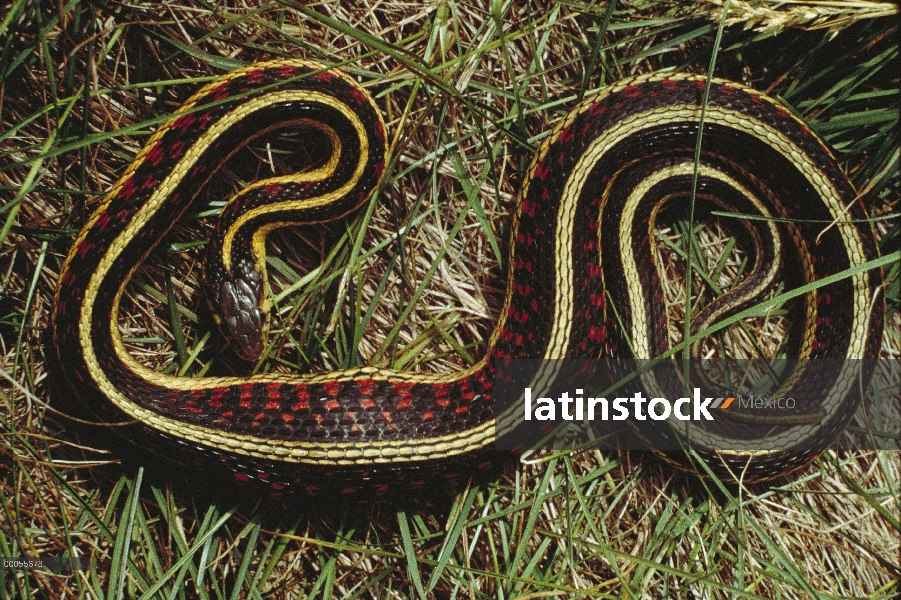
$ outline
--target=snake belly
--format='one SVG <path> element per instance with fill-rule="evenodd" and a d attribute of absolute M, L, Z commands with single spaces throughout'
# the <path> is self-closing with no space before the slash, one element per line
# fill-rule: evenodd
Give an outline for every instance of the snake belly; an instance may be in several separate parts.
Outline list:
<path fill-rule="evenodd" d="M 224 76 L 201 89 L 154 134 L 79 233 L 61 270 L 52 316 L 54 343 L 63 374 L 82 398 L 133 422 L 156 438 L 223 464 L 241 481 L 256 480 L 278 493 L 287 489 L 314 493 L 331 486 L 349 494 L 373 482 L 379 490 L 423 486 L 427 474 L 451 481 L 494 465 L 497 416 L 493 402 L 495 366 L 514 359 L 605 358 L 651 358 L 668 349 L 659 278 L 636 264 L 651 264 L 655 206 L 685 200 L 706 79 L 684 75 L 647 75 L 623 80 L 577 106 L 554 130 L 534 156 L 514 211 L 506 298 L 485 357 L 470 368 L 447 374 L 418 374 L 368 367 L 314 374 L 269 373 L 244 377 L 177 377 L 146 368 L 127 352 L 118 325 L 119 303 L 130 276 L 196 196 L 219 163 L 259 132 L 293 120 L 321 129 L 332 141 L 332 157 L 318 171 L 257 181 L 230 200 L 216 241 L 216 288 L 227 291 L 241 264 L 264 279 L 246 287 L 265 289 L 263 239 L 274 227 L 339 219 L 366 201 L 383 175 L 386 131 L 374 100 L 348 76 L 305 61 L 283 60 L 256 64 Z M 748 88 L 714 79 L 706 110 L 698 192 L 703 195 L 738 199 L 766 214 L 787 218 L 853 218 L 827 231 L 818 245 L 813 241 L 822 226 L 790 226 L 786 243 L 798 254 L 805 282 L 869 261 L 876 253 L 872 230 L 856 222 L 866 217 L 849 183 L 822 142 L 779 104 Z M 870 301 L 880 280 L 876 272 L 867 271 L 804 296 L 804 357 L 867 358 L 878 352 L 883 312 Z M 826 447 L 844 426 L 857 402 L 850 393 L 825 428 L 813 428 L 796 444 L 763 461 L 763 472 L 778 472 L 801 464 Z M 729 297 L 704 317 L 722 318 L 745 300 Z M 239 336 L 247 334 L 247 319 L 227 315 Z M 763 290 L 779 279 L 778 272 L 753 284 Z M 725 191 L 737 181 L 743 192 Z M 262 293 L 261 312 L 269 308 Z"/>

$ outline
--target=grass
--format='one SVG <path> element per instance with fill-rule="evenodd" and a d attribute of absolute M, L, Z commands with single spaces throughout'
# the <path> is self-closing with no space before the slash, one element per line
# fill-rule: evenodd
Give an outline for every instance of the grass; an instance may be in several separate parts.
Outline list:
<path fill-rule="evenodd" d="M 901 475 L 897 452 L 828 453 L 803 471 L 761 486 L 736 486 L 683 474 L 646 455 L 595 451 L 540 457 L 489 483 L 474 484 L 451 498 L 430 503 L 289 504 L 251 498 L 211 500 L 75 435 L 77 419 L 92 418 L 50 402 L 53 387 L 45 358 L 45 330 L 57 273 L 76 232 L 152 131 L 199 86 L 225 71 L 263 58 L 306 57 L 341 66 L 373 92 L 390 128 L 389 168 L 378 195 L 351 220 L 276 233 L 270 241 L 270 274 L 277 310 L 276 336 L 258 371 L 326 370 L 368 364 L 414 371 L 450 371 L 479 360 L 500 310 L 509 212 L 532 153 L 575 101 L 628 74 L 666 69 L 706 73 L 716 48 L 715 73 L 778 96 L 833 146 L 873 218 L 885 263 L 888 315 L 882 357 L 896 360 L 901 350 L 899 244 L 898 31 L 891 3 L 808 3 L 764 7 L 733 1 L 721 32 L 723 2 L 485 2 L 233 3 L 92 3 L 76 0 L 48 5 L 23 0 L 7 3 L 0 18 L 0 392 L 0 497 L 0 556 L 88 555 L 87 572 L 0 571 L 0 596 L 15 598 L 543 598 L 547 597 L 888 598 L 898 593 Z M 120 323 L 131 352 L 157 369 L 195 376 L 241 369 L 211 324 L 198 285 L 204 243 L 223 201 L 245 181 L 309 163 L 299 140 L 275 133 L 235 156 L 129 286 Z M 658 254 L 668 257 L 674 340 L 684 335 L 685 269 L 712 287 L 732 285 L 747 267 L 747 256 L 715 214 L 701 223 L 676 222 L 659 231 Z M 734 321 L 722 343 L 747 348 L 753 339 L 773 352 L 785 328 L 777 295 L 767 315 L 758 307 Z M 898 381 L 872 392 L 897 401 Z"/>

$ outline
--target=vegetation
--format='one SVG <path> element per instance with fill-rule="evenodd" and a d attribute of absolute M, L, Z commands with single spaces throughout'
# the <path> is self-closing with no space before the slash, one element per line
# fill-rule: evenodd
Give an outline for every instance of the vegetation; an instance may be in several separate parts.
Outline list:
<path fill-rule="evenodd" d="M 388 171 L 374 200 L 352 218 L 328 226 L 277 232 L 270 241 L 270 274 L 278 311 L 277 342 L 257 370 L 317 371 L 367 364 L 417 371 L 450 371 L 480 359 L 502 303 L 509 211 L 533 150 L 576 101 L 629 74 L 669 69 L 727 77 L 778 97 L 832 145 L 870 212 L 885 256 L 901 248 L 898 123 L 898 6 L 887 2 L 684 2 L 553 0 L 463 2 L 244 0 L 223 2 L 11 1 L 0 12 L 0 496 L 0 556 L 88 556 L 89 570 L 63 573 L 0 570 L 0 596 L 15 598 L 598 598 L 708 597 L 713 598 L 888 598 L 900 593 L 901 464 L 895 451 L 828 453 L 803 471 L 761 486 L 736 486 L 675 471 L 652 456 L 595 450 L 544 457 L 513 467 L 495 481 L 474 483 L 452 498 L 436 492 L 412 502 L 288 502 L 219 493 L 144 469 L 160 461 L 149 455 L 130 460 L 107 446 L 114 428 L 81 427 L 92 419 L 53 378 L 46 330 L 57 274 L 78 230 L 154 129 L 203 83 L 242 64 L 282 57 L 304 57 L 339 66 L 365 83 L 386 116 L 391 146 Z M 297 139 L 275 132 L 235 156 L 127 288 L 120 324 L 132 353 L 154 368 L 191 377 L 241 368 L 209 320 L 198 285 L 204 242 L 225 199 L 245 182 L 271 172 L 309 166 Z M 683 306 L 685 238 L 696 232 L 697 269 L 737 277 L 744 254 L 718 220 L 697 224 L 675 223 L 659 232 L 658 251 L 674 265 L 668 303 Z M 901 352 L 901 288 L 898 263 L 885 268 L 888 314 L 882 357 L 895 360 Z M 780 314 L 776 311 L 746 322 L 734 335 L 778 344 Z M 898 369 L 887 368 L 875 393 L 892 398 L 898 418 Z"/>

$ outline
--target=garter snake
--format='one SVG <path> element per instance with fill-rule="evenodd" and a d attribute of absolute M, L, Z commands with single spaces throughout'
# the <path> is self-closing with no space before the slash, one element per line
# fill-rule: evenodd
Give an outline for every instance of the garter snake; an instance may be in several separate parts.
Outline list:
<path fill-rule="evenodd" d="M 497 417 L 492 400 L 496 363 L 518 358 L 654 357 L 667 347 L 659 287 L 648 248 L 658 207 L 685 198 L 691 183 L 704 78 L 679 74 L 638 76 L 618 82 L 572 109 L 534 155 L 513 214 L 506 299 L 486 356 L 472 367 L 451 374 L 417 374 L 367 367 L 311 375 L 263 374 L 246 377 L 177 377 L 146 368 L 126 351 L 117 319 L 124 288 L 137 267 L 190 204 L 216 167 L 239 146 L 263 131 L 290 123 L 316 128 L 331 142 L 331 156 L 316 170 L 254 182 L 230 200 L 222 215 L 206 277 L 211 303 L 227 311 L 219 322 L 243 355 L 258 355 L 268 322 L 263 242 L 268 231 L 294 223 L 316 223 L 341 217 L 365 202 L 383 174 L 386 146 L 385 126 L 373 99 L 348 76 L 307 62 L 283 59 L 236 70 L 201 88 L 153 135 L 83 227 L 61 269 L 52 315 L 54 345 L 66 378 L 79 393 L 177 446 L 222 460 L 239 480 L 258 479 L 277 491 L 289 486 L 316 492 L 333 476 L 345 492 L 357 489 L 354 482 L 385 473 L 380 490 L 399 482 L 415 487 L 429 469 L 449 479 L 466 472 L 460 465 L 490 466 Z M 750 88 L 714 79 L 706 108 L 697 195 L 719 202 L 737 200 L 736 210 L 784 218 L 841 219 L 816 242 L 821 226 L 790 224 L 780 236 L 772 224 L 762 238 L 795 249 L 802 281 L 813 281 L 875 257 L 875 242 L 853 190 L 822 141 L 780 105 Z M 876 356 L 882 324 L 882 309 L 869 306 L 880 275 L 866 271 L 805 295 L 800 353 L 805 357 L 860 358 Z M 767 257 L 740 291 L 727 296 L 699 317 L 706 324 L 759 297 L 780 278 L 774 250 L 757 248 Z M 837 409 L 827 428 L 811 427 L 796 446 L 770 458 L 765 468 L 781 470 L 799 463 L 795 455 L 828 445 L 853 412 L 853 401 Z"/>

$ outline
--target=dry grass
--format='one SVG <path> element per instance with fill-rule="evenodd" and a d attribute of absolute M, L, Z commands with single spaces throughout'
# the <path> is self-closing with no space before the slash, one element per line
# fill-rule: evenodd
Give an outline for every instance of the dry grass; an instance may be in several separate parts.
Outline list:
<path fill-rule="evenodd" d="M 5 5 L 0 100 L 0 196 L 6 221 L 0 253 L 1 466 L 0 556 L 47 556 L 75 550 L 92 558 L 90 571 L 61 575 L 0 571 L 1 593 L 14 597 L 302 598 L 307 597 L 537 598 L 542 597 L 888 597 L 897 592 L 901 475 L 897 452 L 830 453 L 799 474 L 757 488 L 722 486 L 677 472 L 650 457 L 586 452 L 520 467 L 497 482 L 469 489 L 442 507 L 390 505 L 328 507 L 198 501 L 98 450 L 79 446 L 71 419 L 47 404 L 50 394 L 43 338 L 59 265 L 78 229 L 157 124 L 205 81 L 242 63 L 288 55 L 342 64 L 375 95 L 388 123 L 395 161 L 378 201 L 353 222 L 281 232 L 270 241 L 271 273 L 279 311 L 275 355 L 260 368 L 289 371 L 372 364 L 419 371 L 448 371 L 480 359 L 502 301 L 507 216 L 532 150 L 578 97 L 625 75 L 668 67 L 704 73 L 715 31 L 709 6 L 633 1 L 611 13 L 592 3 L 327 2 L 304 7 L 343 24 L 341 29 L 294 5 L 237 1 L 211 7 L 203 3 L 113 3 L 107 6 L 55 3 L 39 11 L 22 2 Z M 741 16 L 747 3 L 733 2 L 739 22 L 726 32 L 717 73 L 782 95 L 842 151 L 846 168 L 876 215 L 898 212 L 897 135 L 886 132 L 885 99 L 897 98 L 898 76 L 884 74 L 897 30 L 879 20 L 763 21 Z M 132 352 L 150 366 L 193 374 L 240 369 L 211 331 L 198 286 L 202 248 L 218 206 L 242 181 L 270 167 L 261 145 L 231 161 L 157 255 L 130 284 L 119 324 Z M 735 331 L 731 344 L 746 349 L 750 338 L 776 344 L 785 323 L 762 317 Z M 714 222 L 697 241 L 716 265 L 730 234 Z M 895 312 L 886 330 L 883 354 L 895 359 L 901 351 L 901 320 Z M 674 320 L 684 302 L 678 258 L 672 258 L 669 290 Z M 177 301 L 186 347 L 175 343 L 168 302 Z M 738 271 L 742 250 L 735 249 L 722 274 L 724 286 Z M 830 33 L 788 31 L 771 39 L 768 34 L 797 25 L 833 27 Z M 678 232 L 661 231 L 660 253 L 678 244 Z M 295 139 L 273 135 L 270 146 L 290 150 Z M 897 369 L 884 376 L 890 395 L 898 390 Z M 898 231 L 890 219 L 877 226 L 887 240 Z M 821 71 L 813 70 L 832 52 L 840 56 Z M 762 27 L 767 36 L 744 32 L 741 25 Z"/>
<path fill-rule="evenodd" d="M 777 33 L 787 28 L 794 27 L 808 29 L 827 29 L 835 33 L 855 21 L 893 16 L 899 14 L 899 8 L 895 3 L 852 0 L 835 1 L 823 0 L 804 1 L 806 0 L 750 2 L 739 0 L 732 0 L 725 22 L 728 26 L 740 25 L 746 29 L 751 29 L 765 33 Z M 726 2 L 722 0 L 708 0 L 715 7 L 711 14 L 712 18 L 716 20 L 721 19 Z"/>

